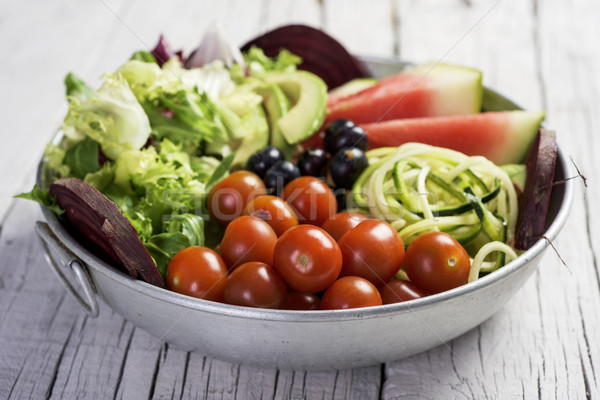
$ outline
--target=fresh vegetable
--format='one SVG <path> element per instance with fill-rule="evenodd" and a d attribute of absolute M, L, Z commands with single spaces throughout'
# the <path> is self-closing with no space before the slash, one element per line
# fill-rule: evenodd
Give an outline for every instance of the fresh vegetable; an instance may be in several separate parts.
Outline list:
<path fill-rule="evenodd" d="M 139 239 L 136 231 L 127 218 L 125 218 L 116 205 L 100 192 L 88 184 L 76 178 L 63 178 L 51 183 L 49 190 L 49 194 L 64 211 L 64 216 L 70 227 L 76 231 L 79 236 L 119 266 L 125 268 L 133 278 L 139 277 L 152 284 L 161 287 L 165 287 L 164 282 L 154 262 Z"/>
<path fill-rule="evenodd" d="M 231 271 L 243 263 L 254 261 L 262 262 L 273 266 L 273 253 L 277 240 L 277 236 L 269 224 L 261 219 L 251 216 L 242 216 L 233 220 L 227 227 L 219 248 L 222 258 Z"/>
<path fill-rule="evenodd" d="M 268 223 L 279 238 L 286 230 L 298 225 L 298 218 L 293 210 L 285 201 L 278 197 L 270 195 L 266 195 L 257 197 L 250 201 L 245 208 L 242 214 L 245 215 L 250 215 L 261 219 Z"/>
<path fill-rule="evenodd" d="M 322 180 L 314 177 L 304 176 L 295 179 L 286 185 L 282 191 L 281 196 L 294 210 L 298 216 L 299 222 L 305 224 L 313 224 L 317 226 L 321 226 L 325 220 L 336 213 L 337 209 L 337 201 L 333 192 Z"/>
<path fill-rule="evenodd" d="M 286 300 L 287 288 L 283 280 L 271 266 L 261 262 L 248 262 L 236 268 L 228 277 L 223 290 L 224 302 L 231 304 L 250 307 L 267 308 L 277 309 L 282 308 Z"/>
<path fill-rule="evenodd" d="M 256 197 L 266 194 L 266 189 L 264 183 L 256 174 L 246 171 L 236 171 L 213 186 L 209 192 L 207 198 L 207 206 L 212 218 L 224 227 L 237 217 L 241 215 L 246 205 Z"/>
<path fill-rule="evenodd" d="M 407 69 L 395 75 L 380 79 L 375 85 L 357 93 L 346 97 L 337 97 L 327 103 L 327 121 L 333 121 L 339 119 L 348 119 L 358 124 L 405 118 L 410 118 L 469 114 L 478 113 L 481 109 L 481 105 L 483 88 L 481 83 L 482 75 L 480 71 L 460 66 L 439 63 L 423 65 Z"/>
<path fill-rule="evenodd" d="M 290 310 L 318 310 L 320 307 L 320 297 L 314 294 L 310 293 L 301 292 L 293 291 L 288 291 L 285 304 L 283 308 Z"/>
<path fill-rule="evenodd" d="M 95 245 L 106 258 L 147 281 L 191 296 L 243 306 L 308 310 L 363 307 L 409 300 L 457 287 L 503 266 L 543 235 L 556 158 L 555 134 L 542 130 L 534 141 L 544 114 L 520 111 L 491 112 L 517 108 L 486 92 L 484 103 L 480 71 L 441 63 L 411 67 L 395 75 L 379 79 L 365 79 L 361 66 L 335 40 L 316 29 L 294 25 L 273 31 L 249 44 L 244 55 L 230 45 L 216 25 L 212 27 L 188 59 L 173 51 L 162 35 L 153 52 L 139 51 L 113 73 L 106 74 L 101 88 L 95 91 L 71 73 L 65 78 L 69 107 L 61 141 L 46 148 L 43 187 L 22 195 L 63 214 L 68 227 Z M 290 38 L 283 51 L 278 42 Z M 529 148 L 527 167 L 521 164 Z M 335 64 L 322 63 L 330 55 Z M 318 70 L 317 76 L 301 68 Z"/>
<path fill-rule="evenodd" d="M 443 232 L 427 232 L 416 237 L 407 248 L 404 263 L 404 268 L 411 282 L 429 293 L 437 293 L 455 288 L 466 283 L 469 275 L 470 267 L 470 258 L 465 249 L 451 236 Z"/>
<path fill-rule="evenodd" d="M 369 211 L 374 217 L 389 221 L 399 232 L 405 243 L 410 243 L 415 236 L 433 229 L 444 230 L 465 243 L 476 242 L 481 233 L 491 240 L 513 241 L 518 211 L 518 199 L 513 184 L 505 171 L 483 157 L 469 157 L 453 150 L 416 143 L 409 143 L 396 148 L 383 148 L 369 151 L 367 155 L 371 161 L 369 167 L 354 184 L 353 190 L 355 206 Z"/>
<path fill-rule="evenodd" d="M 294 71 L 292 72 L 275 72 L 263 75 L 263 79 L 271 83 L 278 85 L 290 101 L 291 107 L 288 112 L 283 115 L 278 119 L 277 124 L 278 128 L 286 142 L 290 144 L 296 144 L 308 138 L 320 128 L 325 118 L 325 108 L 327 97 L 327 87 L 325 83 L 315 75 L 304 71 Z"/>
<path fill-rule="evenodd" d="M 320 227 L 327 231 L 337 242 L 347 232 L 351 230 L 363 221 L 369 218 L 365 215 L 346 211 L 344 212 L 340 212 L 329 217 Z"/>
<path fill-rule="evenodd" d="M 321 30 L 303 25 L 287 25 L 268 32 L 249 41 L 242 47 L 242 51 L 248 51 L 254 46 L 262 49 L 267 56 L 275 57 L 283 47 L 290 52 L 302 58 L 299 68 L 313 73 L 323 79 L 329 88 L 334 88 L 352 79 L 367 76 L 361 64 L 336 40 Z"/>
<path fill-rule="evenodd" d="M 225 264 L 219 255 L 211 249 L 200 246 L 192 246 L 177 252 L 170 262 L 167 269 L 166 276 L 167 288 L 172 291 L 198 298 L 215 301 L 223 301 L 223 295 L 228 273 Z"/>
<path fill-rule="evenodd" d="M 527 158 L 527 173 L 525 189 L 520 201 L 515 247 L 518 249 L 525 250 L 532 246 L 543 234 L 545 227 L 545 222 L 549 207 L 550 196 L 553 184 L 555 167 L 557 156 L 556 132 L 541 129 L 535 139 Z"/>
<path fill-rule="evenodd" d="M 402 268 L 405 252 L 404 243 L 394 228 L 386 222 L 378 220 L 370 219 L 362 222 L 342 236 L 338 242 L 342 252 L 343 262 L 341 276 L 358 276 L 368 280 L 377 287 L 384 286 Z"/>
<path fill-rule="evenodd" d="M 399 146 L 405 143 L 416 142 L 453 149 L 472 156 L 477 155 L 484 156 L 498 165 L 523 162 L 526 155 L 545 115 L 543 112 L 516 111 L 505 111 L 501 112 L 489 112 L 469 115 L 429 118 L 398 119 L 370 124 L 360 125 L 367 133 L 371 148 Z"/>
<path fill-rule="evenodd" d="M 409 281 L 398 279 L 393 279 L 381 288 L 380 292 L 383 304 L 391 304 L 421 298 L 427 296 L 425 292 L 414 284 Z"/>
<path fill-rule="evenodd" d="M 338 277 L 342 267 L 342 257 L 340 248 L 334 239 L 321 228 L 310 225 L 300 225 L 286 231 L 278 240 L 275 247 L 273 256 L 274 262 L 274 267 L 284 280 L 288 286 L 294 290 L 302 292 L 317 293 L 329 287 Z"/>
<path fill-rule="evenodd" d="M 334 183 L 337 188 L 350 189 L 356 180 L 368 166 L 369 162 L 363 151 L 355 147 L 347 147 L 339 150 L 333 157 L 329 166 L 330 175 Z"/>
<path fill-rule="evenodd" d="M 163 35 L 160 35 L 157 43 L 153 49 L 151 54 L 155 62 L 161 67 L 169 60 L 176 55 L 166 40 Z M 135 57 L 135 59 L 139 57 Z"/>
<path fill-rule="evenodd" d="M 102 86 L 94 95 L 82 100 L 78 97 L 70 97 L 69 110 L 62 127 L 66 137 L 74 141 L 79 141 L 87 137 L 98 143 L 106 156 L 114 161 L 124 150 L 139 150 L 148 141 L 151 131 L 151 127 L 148 117 L 134 95 L 125 79 L 121 75 L 111 78 L 107 78 Z"/>
<path fill-rule="evenodd" d="M 355 276 L 345 276 L 334 282 L 325 292 L 321 300 L 321 309 L 328 310 L 357 308 L 382 305 L 381 295 L 375 286 L 369 281 L 363 278 Z"/>
<path fill-rule="evenodd" d="M 190 68 L 201 67 L 216 60 L 223 61 L 227 67 L 231 67 L 234 65 L 239 65 L 244 66 L 244 59 L 239 49 L 231 44 L 227 39 L 221 27 L 218 23 L 212 23 L 203 35 L 200 45 L 190 54 L 185 63 L 185 67 Z"/>

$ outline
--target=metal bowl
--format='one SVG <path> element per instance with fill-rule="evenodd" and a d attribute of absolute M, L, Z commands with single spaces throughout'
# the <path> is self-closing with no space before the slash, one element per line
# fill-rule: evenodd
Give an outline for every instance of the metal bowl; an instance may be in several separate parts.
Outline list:
<path fill-rule="evenodd" d="M 531 275 L 549 244 L 547 240 L 541 239 L 522 255 L 500 269 L 476 281 L 448 291 L 408 302 L 357 309 L 326 311 L 298 311 L 257 309 L 235 306 L 196 299 L 165 290 L 131 278 L 101 260 L 85 248 L 67 232 L 53 213 L 43 207 L 46 222 L 37 222 L 36 229 L 46 248 L 49 263 L 69 290 L 91 316 L 98 315 L 97 296 L 132 323 L 163 340 L 184 349 L 233 362 L 271 367 L 316 370 L 350 368 L 397 360 L 429 349 L 453 339 L 480 324 L 501 308 Z M 545 235 L 549 241 L 554 240 L 567 219 L 573 197 L 573 182 L 568 181 L 553 188 Z M 360 59 L 374 76 L 384 76 L 401 70 L 406 64 L 396 60 L 364 58 Z M 484 94 L 484 110 L 517 109 L 514 103 L 487 88 Z M 571 175 L 569 165 L 559 148 L 555 179 L 561 179 Z M 50 254 L 58 255 L 62 262 L 58 262 Z"/>

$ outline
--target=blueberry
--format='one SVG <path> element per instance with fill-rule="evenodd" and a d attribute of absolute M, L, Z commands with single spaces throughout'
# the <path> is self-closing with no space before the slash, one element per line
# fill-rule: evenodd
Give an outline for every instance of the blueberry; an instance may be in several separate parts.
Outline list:
<path fill-rule="evenodd" d="M 364 153 L 361 149 L 354 147 L 340 149 L 334 156 L 330 164 L 330 169 L 331 177 L 337 188 L 351 189 L 355 181 L 368 166 L 368 161 Z"/>
<path fill-rule="evenodd" d="M 284 156 L 282 152 L 277 148 L 272 146 L 268 146 L 259 152 L 254 154 L 248 159 L 247 164 L 247 169 L 255 173 L 263 179 L 268 169 L 278 162 L 284 160 Z"/>
<path fill-rule="evenodd" d="M 290 182 L 294 179 L 300 177 L 300 171 L 298 167 L 291 162 L 283 160 L 285 161 L 279 161 L 267 170 L 264 179 L 265 186 L 273 193 L 277 194 Z"/>
<path fill-rule="evenodd" d="M 302 153 L 298 159 L 297 164 L 301 174 L 304 175 L 319 177 L 324 177 L 326 174 L 326 168 L 328 160 L 327 153 L 323 149 L 317 148 L 309 148 Z"/>
<path fill-rule="evenodd" d="M 363 129 L 348 120 L 341 119 L 334 121 L 327 126 L 324 139 L 325 147 L 328 152 L 333 155 L 337 153 L 341 149 L 345 147 L 356 147 L 363 151 L 368 150 L 368 139 L 366 134 Z"/>

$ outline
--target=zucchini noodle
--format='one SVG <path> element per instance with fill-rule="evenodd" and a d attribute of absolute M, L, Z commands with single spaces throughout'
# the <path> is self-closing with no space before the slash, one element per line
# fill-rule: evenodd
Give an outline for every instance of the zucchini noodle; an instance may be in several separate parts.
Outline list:
<path fill-rule="evenodd" d="M 406 245 L 419 235 L 430 231 L 443 231 L 451 235 L 463 245 L 473 259 L 470 279 L 476 279 L 481 272 L 489 272 L 502 266 L 507 258 L 516 258 L 516 253 L 510 246 L 514 239 L 518 208 L 518 198 L 510 177 L 503 169 L 481 156 L 469 156 L 453 150 L 417 143 L 408 143 L 396 148 L 381 148 L 368 151 L 369 166 L 356 181 L 352 189 L 355 206 L 359 212 L 366 212 L 374 217 L 388 221 L 398 232 Z M 483 261 L 492 252 L 500 252 L 495 261 Z"/>
<path fill-rule="evenodd" d="M 507 262 L 515 259 L 517 256 L 516 252 L 509 246 L 503 242 L 493 241 L 495 242 L 490 242 L 481 247 L 471 262 L 471 266 L 469 275 L 468 282 L 472 282 L 478 279 L 480 271 L 482 267 L 482 263 L 487 256 L 494 252 L 501 252 L 508 256 L 509 260 Z M 485 272 L 492 272 L 490 269 Z"/>

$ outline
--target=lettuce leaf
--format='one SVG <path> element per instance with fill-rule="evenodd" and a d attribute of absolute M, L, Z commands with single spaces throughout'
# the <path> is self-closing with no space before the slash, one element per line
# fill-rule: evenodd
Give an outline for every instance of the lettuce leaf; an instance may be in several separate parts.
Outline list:
<path fill-rule="evenodd" d="M 59 216 L 65 212 L 56 202 L 54 198 L 49 195 L 48 191 L 41 189 L 36 183 L 33 188 L 30 192 L 24 193 L 19 194 L 14 197 L 19 198 L 27 199 L 35 201 L 48 208 L 52 211 Z"/>
<path fill-rule="evenodd" d="M 85 135 L 99 143 L 105 155 L 111 159 L 116 159 L 122 151 L 133 149 L 140 149 L 147 141 L 151 132 L 150 123 L 143 109 L 129 87 L 126 80 L 118 76 L 108 77 L 95 95 L 82 101 L 77 97 L 71 98 L 68 114 L 63 123 L 63 130 L 68 137 L 84 139 Z"/>
<path fill-rule="evenodd" d="M 266 72 L 274 71 L 277 72 L 287 72 L 296 70 L 298 65 L 302 62 L 302 58 L 284 49 L 282 49 L 276 57 L 269 57 L 265 55 L 263 50 L 257 47 L 253 46 L 247 52 L 243 54 L 250 75 L 255 76 L 260 76 Z"/>

